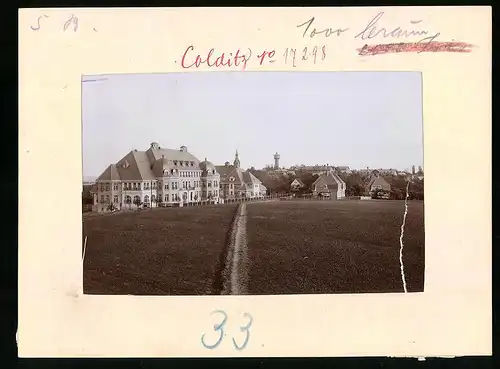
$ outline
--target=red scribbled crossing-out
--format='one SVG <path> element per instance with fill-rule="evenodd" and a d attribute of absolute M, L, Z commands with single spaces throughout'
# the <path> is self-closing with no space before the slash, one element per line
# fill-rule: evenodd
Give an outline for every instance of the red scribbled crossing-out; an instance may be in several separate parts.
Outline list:
<path fill-rule="evenodd" d="M 434 42 L 422 43 L 423 42 L 408 43 L 397 43 L 383 44 L 365 45 L 361 48 L 357 49 L 359 55 L 363 56 L 370 55 L 377 55 L 391 53 L 414 52 L 412 53 L 431 52 L 444 52 L 467 53 L 471 52 L 474 45 L 463 42 Z"/>

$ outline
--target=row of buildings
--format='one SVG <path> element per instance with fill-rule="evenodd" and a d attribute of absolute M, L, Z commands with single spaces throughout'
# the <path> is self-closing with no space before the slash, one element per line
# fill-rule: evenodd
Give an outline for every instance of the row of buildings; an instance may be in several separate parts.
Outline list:
<path fill-rule="evenodd" d="M 91 190 L 93 198 L 92 210 L 100 212 L 105 211 L 138 207 L 152 207 L 177 204 L 181 205 L 205 201 L 219 203 L 225 200 L 244 197 L 253 198 L 258 198 L 266 195 L 267 189 L 258 178 L 248 171 L 241 169 L 238 152 L 236 152 L 233 164 L 227 163 L 217 166 L 206 159 L 201 161 L 188 151 L 187 146 L 181 146 L 178 150 L 162 148 L 154 141 L 146 151 L 132 150 L 116 163 L 109 165 L 97 179 Z"/>
<path fill-rule="evenodd" d="M 238 198 L 260 198 L 267 195 L 267 189 L 262 180 L 250 170 L 243 170 L 240 165 L 238 151 L 236 151 L 233 163 L 226 162 L 222 165 L 215 165 L 206 159 L 202 161 L 189 152 L 186 146 L 182 146 L 178 149 L 161 148 L 157 142 L 153 142 L 146 151 L 132 150 L 115 164 L 110 164 L 96 180 L 91 190 L 92 198 L 92 210 L 100 212 L 118 209 L 180 205 L 205 201 L 219 203 Z M 340 199 L 346 197 L 346 183 L 341 177 L 353 173 L 348 166 L 336 167 L 325 165 L 306 166 L 302 165 L 286 169 L 278 167 L 280 156 L 277 152 L 274 156 L 274 166 L 265 169 L 292 178 L 289 187 L 290 192 L 296 192 L 307 187 L 312 195 Z M 413 167 L 412 174 L 391 169 L 367 169 L 356 172 L 368 174 L 369 180 L 365 185 L 367 192 L 372 192 L 378 189 L 390 192 L 391 186 L 383 176 L 410 176 L 423 178 L 423 172 L 420 166 L 417 173 Z M 295 172 L 305 172 L 318 176 L 312 184 L 304 184 L 300 178 L 295 178 Z"/>

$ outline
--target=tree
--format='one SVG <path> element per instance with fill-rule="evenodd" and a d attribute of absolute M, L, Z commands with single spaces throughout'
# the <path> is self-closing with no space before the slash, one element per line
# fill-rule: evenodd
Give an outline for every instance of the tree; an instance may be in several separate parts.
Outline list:
<path fill-rule="evenodd" d="M 117 208 L 114 204 L 114 203 L 111 202 L 108 206 L 107 209 L 109 211 L 113 211 L 117 210 Z"/>
<path fill-rule="evenodd" d="M 138 207 L 142 205 L 142 202 L 139 197 L 135 197 L 133 203 Z"/>

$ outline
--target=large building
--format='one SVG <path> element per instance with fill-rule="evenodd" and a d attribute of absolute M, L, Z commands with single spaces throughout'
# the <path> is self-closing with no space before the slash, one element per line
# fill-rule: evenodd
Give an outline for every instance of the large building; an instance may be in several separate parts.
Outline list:
<path fill-rule="evenodd" d="M 251 172 L 242 170 L 240 166 L 238 151 L 236 151 L 234 160 L 232 165 L 228 162 L 221 166 L 216 166 L 215 168 L 220 177 L 220 197 L 226 200 L 240 198 L 258 198 L 266 195 L 267 189 L 258 178 L 254 176 Z"/>
<path fill-rule="evenodd" d="M 206 200 L 215 202 L 219 201 L 219 186 L 220 176 L 217 172 L 214 165 L 206 160 L 200 162 L 184 145 L 177 149 L 166 149 L 153 142 L 148 150 L 144 151 L 132 150 L 116 163 L 109 165 L 106 169 L 97 179 L 93 191 L 93 211 L 105 211 L 116 209 L 136 208 L 141 206 L 150 207 L 169 205 L 182 205 Z"/>

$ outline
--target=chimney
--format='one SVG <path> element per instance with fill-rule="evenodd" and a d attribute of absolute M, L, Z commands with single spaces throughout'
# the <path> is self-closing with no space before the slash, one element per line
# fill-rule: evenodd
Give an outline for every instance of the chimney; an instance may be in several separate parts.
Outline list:
<path fill-rule="evenodd" d="M 187 152 L 187 147 L 183 145 L 183 146 L 180 147 L 180 151 L 183 152 Z"/>

